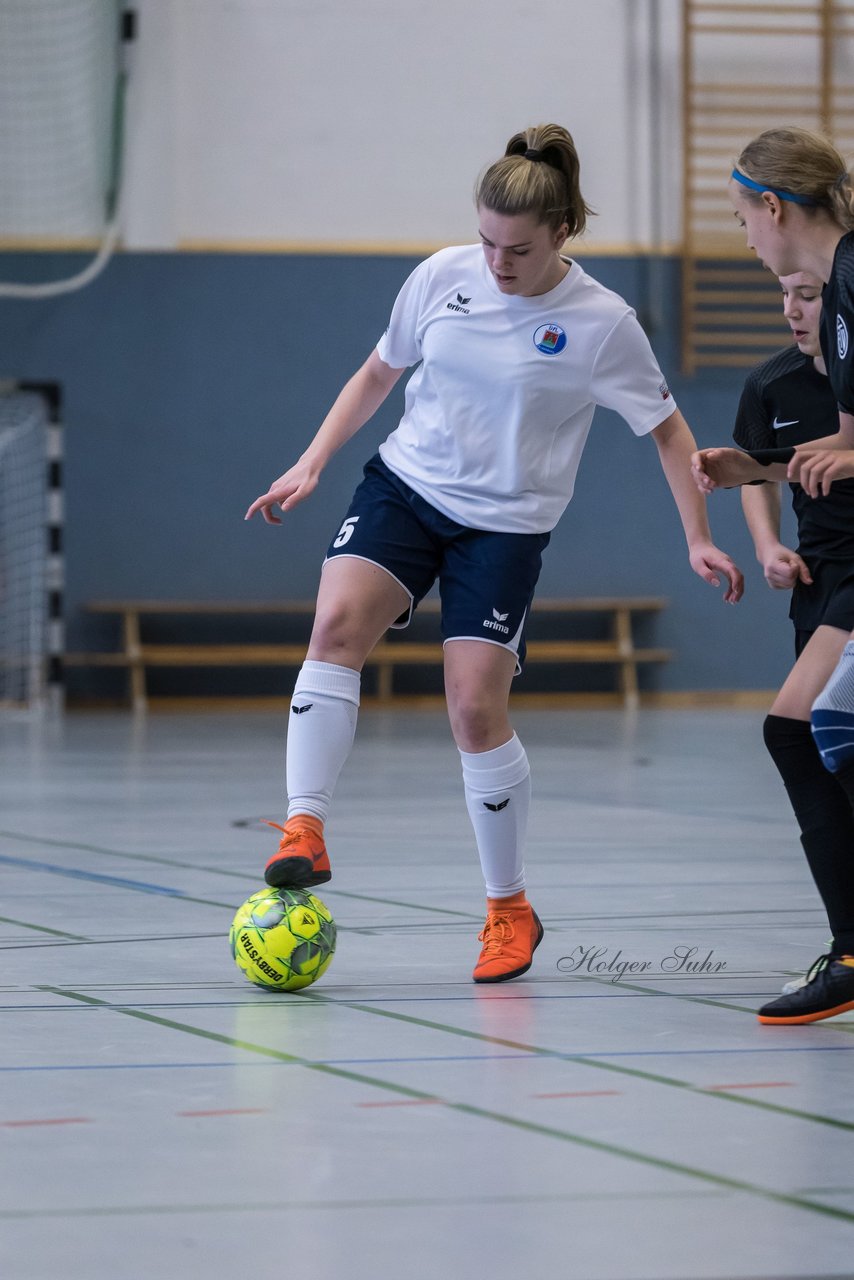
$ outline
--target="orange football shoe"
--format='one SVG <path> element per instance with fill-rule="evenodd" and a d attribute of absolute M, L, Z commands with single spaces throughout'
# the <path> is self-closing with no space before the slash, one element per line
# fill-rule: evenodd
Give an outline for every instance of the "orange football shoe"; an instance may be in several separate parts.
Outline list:
<path fill-rule="evenodd" d="M 280 888 L 308 888 L 329 881 L 332 874 L 328 855 L 323 837 L 323 822 L 311 815 L 297 814 L 287 820 L 284 826 L 271 822 L 266 823 L 283 833 L 278 850 L 269 860 L 265 869 L 265 880 L 269 885 Z"/>
<path fill-rule="evenodd" d="M 534 951 L 541 941 L 544 932 L 542 924 L 522 893 L 506 899 L 487 899 L 487 918 L 484 928 L 478 936 L 483 946 L 473 973 L 474 981 L 480 983 L 505 981 L 520 976 L 530 968 Z"/>

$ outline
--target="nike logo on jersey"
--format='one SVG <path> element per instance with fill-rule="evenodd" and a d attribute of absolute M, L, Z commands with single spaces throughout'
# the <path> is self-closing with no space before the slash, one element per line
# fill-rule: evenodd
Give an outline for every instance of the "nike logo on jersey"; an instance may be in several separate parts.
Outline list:
<path fill-rule="evenodd" d="M 775 415 L 775 417 L 772 426 L 775 431 L 785 427 L 796 425 L 798 426 L 799 420 L 783 421 L 779 421 Z"/>
<path fill-rule="evenodd" d="M 498 812 L 504 809 L 509 803 L 509 797 L 499 803 L 493 804 L 484 801 L 484 807 L 493 812 Z"/>
<path fill-rule="evenodd" d="M 313 705 L 312 703 L 299 705 L 292 705 L 291 709 L 293 714 L 300 715 L 310 710 Z"/>

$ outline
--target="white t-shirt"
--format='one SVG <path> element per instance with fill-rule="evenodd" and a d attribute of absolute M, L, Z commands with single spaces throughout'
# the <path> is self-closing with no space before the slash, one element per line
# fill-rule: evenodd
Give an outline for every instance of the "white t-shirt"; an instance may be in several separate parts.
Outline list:
<path fill-rule="evenodd" d="M 626 301 L 591 278 L 574 261 L 562 281 L 548 293 L 532 297 L 503 295 L 488 270 L 480 244 L 441 250 L 417 267 L 398 294 L 387 330 L 376 347 L 381 360 L 395 369 L 421 363 L 406 385 L 404 414 L 398 427 L 379 448 L 385 464 L 442 513 L 468 527 L 535 534 L 552 530 L 572 496 L 578 465 L 597 404 L 619 412 L 637 436 L 649 433 L 676 409 L 643 330 Z"/>

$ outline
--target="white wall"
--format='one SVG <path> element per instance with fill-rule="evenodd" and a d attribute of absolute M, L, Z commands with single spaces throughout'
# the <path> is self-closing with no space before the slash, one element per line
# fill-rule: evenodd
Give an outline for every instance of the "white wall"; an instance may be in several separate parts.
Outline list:
<path fill-rule="evenodd" d="M 136 0 L 139 23 L 128 127 L 125 238 L 128 248 L 154 248 L 213 242 L 217 247 L 322 245 L 403 248 L 467 240 L 474 235 L 471 188 L 481 166 L 499 156 L 509 135 L 529 123 L 554 119 L 572 130 L 581 156 L 584 197 L 600 212 L 589 234 L 590 247 L 641 247 L 679 239 L 679 0 L 564 0 L 560 7 L 524 0 Z M 656 44 L 660 73 L 650 83 Z"/>

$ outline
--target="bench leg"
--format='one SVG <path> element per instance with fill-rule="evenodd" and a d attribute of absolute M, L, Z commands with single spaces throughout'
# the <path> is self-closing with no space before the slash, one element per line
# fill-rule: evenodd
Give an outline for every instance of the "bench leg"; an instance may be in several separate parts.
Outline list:
<path fill-rule="evenodd" d="M 614 635 L 621 657 L 618 673 L 620 691 L 622 695 L 625 710 L 636 710 L 639 705 L 639 695 L 637 673 L 637 665 L 634 659 L 634 648 L 630 610 L 618 607 L 614 616 Z"/>
<path fill-rule="evenodd" d="M 125 653 L 128 659 L 130 691 L 132 708 L 136 712 L 143 712 L 147 710 L 147 696 L 144 665 L 142 660 L 139 621 L 139 615 L 134 611 L 129 611 L 124 614 L 123 628 Z"/>
<path fill-rule="evenodd" d="M 380 663 L 377 667 L 377 698 L 380 703 L 387 703 L 391 701 L 393 695 L 392 676 L 393 668 L 391 663 Z"/>

